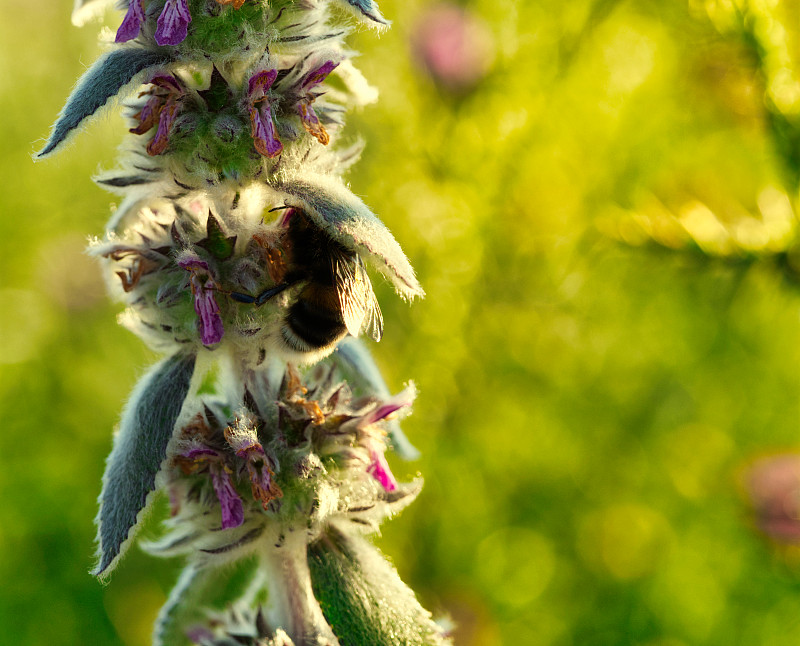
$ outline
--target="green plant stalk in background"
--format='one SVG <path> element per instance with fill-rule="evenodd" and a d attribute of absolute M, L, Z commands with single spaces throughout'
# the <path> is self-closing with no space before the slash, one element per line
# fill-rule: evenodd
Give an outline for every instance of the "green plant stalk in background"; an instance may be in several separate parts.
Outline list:
<path fill-rule="evenodd" d="M 157 620 L 153 642 L 166 646 L 242 644 L 305 645 L 445 644 L 448 639 L 378 550 L 362 536 L 415 499 L 422 482 L 397 483 L 384 457 L 389 447 L 408 459 L 416 453 L 398 427 L 397 417 L 408 411 L 415 394 L 413 385 L 392 397 L 359 335 L 380 339 L 384 322 L 365 267 L 377 269 L 406 300 L 424 294 L 395 238 L 341 179 L 362 146 L 338 143 L 346 108 L 374 101 L 375 94 L 355 67 L 343 42 L 353 17 L 382 29 L 388 24 L 371 0 L 275 0 L 131 0 L 109 50 L 82 76 L 37 157 L 52 155 L 83 123 L 114 97 L 121 98 L 131 127 L 116 169 L 95 179 L 122 197 L 102 237 L 89 250 L 101 260 L 111 291 L 127 306 L 119 320 L 165 357 L 140 380 L 125 408 L 106 468 L 99 504 L 96 576 L 106 579 L 129 547 L 158 490 L 166 492 L 171 513 L 162 536 L 143 544 L 153 554 L 185 557 L 188 564 Z M 73 21 L 81 24 L 103 6 L 91 0 L 77 3 Z"/>

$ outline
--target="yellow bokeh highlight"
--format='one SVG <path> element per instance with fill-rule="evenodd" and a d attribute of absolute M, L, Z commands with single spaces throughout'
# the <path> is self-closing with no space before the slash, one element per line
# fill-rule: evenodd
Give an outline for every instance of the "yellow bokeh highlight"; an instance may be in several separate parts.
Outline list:
<path fill-rule="evenodd" d="M 651 573 L 658 565 L 658 561 L 668 543 L 669 535 L 668 525 L 663 517 L 655 510 L 642 505 L 632 504 L 622 504 L 590 513 L 581 521 L 578 538 L 578 548 L 584 559 L 594 567 L 607 572 L 617 579 L 624 580 L 636 579 Z"/>

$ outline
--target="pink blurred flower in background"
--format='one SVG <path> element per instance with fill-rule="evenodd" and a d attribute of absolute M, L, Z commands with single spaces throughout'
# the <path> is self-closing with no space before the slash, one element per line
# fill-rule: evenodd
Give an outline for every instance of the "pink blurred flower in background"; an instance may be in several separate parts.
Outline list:
<path fill-rule="evenodd" d="M 755 519 L 759 529 L 775 541 L 783 543 L 800 543 L 800 454 L 786 453 L 759 459 L 752 464 L 745 474 L 745 487 L 755 513 Z"/>
<path fill-rule="evenodd" d="M 468 92 L 480 83 L 490 70 L 494 57 L 494 43 L 492 35 L 484 21 L 467 9 L 454 5 L 443 3 L 423 12 L 412 30 L 411 45 L 414 56 L 419 65 L 426 70 L 436 84 L 451 92 L 458 93 Z"/>

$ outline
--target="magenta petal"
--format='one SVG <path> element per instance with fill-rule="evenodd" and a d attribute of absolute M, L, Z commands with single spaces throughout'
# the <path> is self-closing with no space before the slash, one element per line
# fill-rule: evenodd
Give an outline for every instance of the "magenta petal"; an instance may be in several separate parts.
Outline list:
<path fill-rule="evenodd" d="M 262 155 L 272 158 L 276 156 L 282 152 L 283 146 L 278 137 L 272 118 L 271 111 L 268 100 L 263 99 L 259 109 L 251 106 L 249 110 L 251 125 L 251 132 L 256 150 Z"/>
<path fill-rule="evenodd" d="M 372 449 L 371 454 L 372 463 L 368 466 L 368 471 L 381 485 L 385 490 L 390 491 L 396 490 L 398 485 L 397 481 L 393 475 L 383 453 Z"/>
<path fill-rule="evenodd" d="M 214 282 L 209 279 L 202 288 L 196 290 L 194 307 L 200 321 L 200 328 L 201 342 L 205 345 L 212 345 L 221 341 L 224 333 L 223 323 L 220 315 L 220 311 L 214 295 Z"/>
<path fill-rule="evenodd" d="M 272 481 L 269 469 L 264 465 L 261 469 L 261 477 L 255 482 L 259 487 L 265 491 L 269 492 L 272 487 Z"/>
<path fill-rule="evenodd" d="M 244 520 L 243 504 L 241 499 L 232 484 L 229 474 L 225 471 L 223 467 L 219 466 L 212 470 L 212 480 L 213 486 L 221 507 L 222 521 L 222 529 L 228 529 L 240 526 Z"/>
<path fill-rule="evenodd" d="M 219 453 L 212 449 L 204 447 L 196 447 L 188 450 L 180 454 L 181 456 L 191 460 L 196 460 L 200 458 L 207 457 L 219 457 Z"/>
<path fill-rule="evenodd" d="M 247 437 L 247 436 L 239 441 L 228 439 L 229 444 L 233 447 L 236 453 L 237 457 L 246 460 L 262 457 L 266 456 L 262 446 L 255 437 Z"/>
<path fill-rule="evenodd" d="M 312 106 L 310 101 L 303 99 L 296 105 L 303 125 L 307 132 L 316 138 L 321 144 L 325 145 L 329 144 L 330 138 L 324 127 L 321 123 Z"/>
<path fill-rule="evenodd" d="M 188 29 L 188 25 L 191 20 L 191 16 L 186 0 L 167 0 L 163 10 L 157 21 L 157 28 L 155 34 L 155 39 L 158 45 L 178 45 L 187 37 Z"/>
<path fill-rule="evenodd" d="M 153 156 L 161 154 L 166 150 L 169 143 L 169 135 L 172 129 L 172 125 L 176 118 L 181 106 L 177 101 L 171 98 L 164 105 L 159 115 L 158 127 L 154 136 L 147 146 L 147 153 Z"/>
<path fill-rule="evenodd" d="M 261 71 L 251 77 L 248 83 L 248 107 L 251 125 L 251 132 L 255 148 L 261 155 L 272 158 L 280 154 L 284 148 L 277 136 L 277 132 L 273 121 L 269 98 L 267 92 L 274 82 L 277 76 L 277 69 Z"/>
<path fill-rule="evenodd" d="M 297 105 L 298 113 L 305 127 L 311 132 L 318 130 L 321 125 L 319 119 L 312 106 L 310 101 L 302 100 Z"/>
<path fill-rule="evenodd" d="M 158 123 L 160 113 L 164 106 L 164 101 L 162 97 L 158 96 L 151 96 L 140 112 L 136 117 L 140 122 L 138 126 L 130 129 L 131 134 L 132 133 L 141 135 L 149 131 L 152 127 Z"/>
<path fill-rule="evenodd" d="M 184 94 L 183 88 L 180 82 L 174 77 L 170 75 L 160 74 L 156 74 L 150 81 L 150 83 L 167 91 L 171 94 L 180 96 Z"/>
<path fill-rule="evenodd" d="M 254 75 L 249 79 L 248 88 L 248 97 L 253 101 L 264 96 L 266 92 L 274 82 L 277 76 L 277 69 L 273 69 L 269 70 L 264 70 Z"/>
<path fill-rule="evenodd" d="M 208 272 L 209 270 L 209 266 L 207 262 L 193 256 L 189 256 L 178 261 L 178 266 L 184 269 L 192 271 L 201 270 Z"/>
<path fill-rule="evenodd" d="M 287 227 L 294 216 L 296 212 L 294 208 L 290 207 L 285 210 L 283 215 L 280 221 L 280 227 Z"/>
<path fill-rule="evenodd" d="M 140 31 L 142 24 L 145 20 L 144 10 L 142 4 L 142 0 L 130 0 L 127 12 L 121 24 L 116 33 L 115 42 L 118 43 L 126 42 L 137 37 Z"/>
<path fill-rule="evenodd" d="M 319 67 L 309 72 L 301 84 L 302 89 L 307 90 L 314 86 L 323 82 L 327 77 L 339 64 L 332 61 L 327 61 Z"/>
<path fill-rule="evenodd" d="M 383 402 L 374 409 L 365 415 L 359 423 L 359 427 L 362 428 L 378 422 L 386 418 L 393 413 L 411 405 L 414 398 L 414 393 L 413 389 L 407 389 L 402 392 Z"/>
<path fill-rule="evenodd" d="M 371 424 L 379 421 L 387 417 L 398 410 L 410 405 L 410 402 L 389 402 L 377 408 L 368 414 L 365 420 L 365 423 Z"/>

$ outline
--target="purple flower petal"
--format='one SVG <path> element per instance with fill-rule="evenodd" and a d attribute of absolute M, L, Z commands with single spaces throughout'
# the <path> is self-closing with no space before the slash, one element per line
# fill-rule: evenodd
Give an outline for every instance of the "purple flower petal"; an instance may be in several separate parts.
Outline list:
<path fill-rule="evenodd" d="M 283 149 L 283 144 L 278 140 L 276 129 L 273 122 L 270 101 L 267 92 L 274 82 L 277 76 L 277 69 L 261 71 L 251 77 L 248 83 L 248 108 L 250 119 L 252 136 L 256 150 L 262 155 L 272 158 L 280 154 Z"/>
<path fill-rule="evenodd" d="M 169 135 L 174 121 L 179 111 L 180 106 L 175 99 L 171 97 L 165 104 L 160 112 L 157 130 L 153 138 L 147 145 L 147 151 L 149 155 L 154 156 L 162 154 L 167 148 L 169 141 Z"/>
<path fill-rule="evenodd" d="M 139 126 L 129 129 L 131 133 L 140 135 L 145 133 L 157 124 L 162 110 L 165 104 L 165 100 L 163 96 L 152 95 L 140 112 L 134 117 L 140 121 Z"/>
<path fill-rule="evenodd" d="M 266 91 L 272 86 L 277 76 L 277 69 L 263 70 L 254 75 L 249 79 L 248 88 L 248 97 L 252 102 L 266 95 Z"/>
<path fill-rule="evenodd" d="M 178 261 L 178 266 L 189 271 L 196 271 L 201 270 L 207 272 L 209 271 L 209 266 L 207 262 L 193 256 L 189 256 Z"/>
<path fill-rule="evenodd" d="M 268 99 L 263 98 L 259 109 L 253 106 L 249 107 L 249 112 L 251 124 L 251 131 L 256 150 L 262 155 L 272 158 L 280 154 L 283 150 L 283 146 L 278 138 L 272 116 Z"/>
<path fill-rule="evenodd" d="M 365 424 L 372 424 L 384 419 L 393 413 L 411 404 L 408 402 L 400 402 L 396 401 L 394 402 L 389 402 L 377 408 L 365 417 Z"/>
<path fill-rule="evenodd" d="M 273 481 L 274 473 L 270 467 L 267 459 L 254 459 L 252 456 L 247 463 L 248 472 L 251 483 L 251 490 L 254 498 L 260 501 L 264 510 L 267 510 L 270 502 L 275 499 L 283 497 L 283 493 L 279 486 Z"/>
<path fill-rule="evenodd" d="M 297 104 L 297 110 L 300 116 L 304 128 L 322 144 L 327 145 L 330 140 L 329 135 L 321 123 L 312 106 L 313 102 L 318 96 L 310 90 L 314 87 L 323 82 L 327 77 L 339 64 L 332 61 L 327 61 L 308 73 L 300 84 L 301 95 Z"/>
<path fill-rule="evenodd" d="M 144 134 L 157 124 L 159 128 L 153 141 L 148 144 L 148 153 L 152 155 L 161 154 L 166 148 L 168 141 L 168 135 L 179 109 L 179 100 L 184 94 L 184 90 L 179 81 L 172 76 L 164 75 L 156 75 L 150 81 L 152 88 L 147 92 L 150 96 L 146 104 L 135 117 L 140 122 L 138 126 L 129 130 L 135 134 Z"/>
<path fill-rule="evenodd" d="M 222 521 L 222 529 L 228 529 L 238 527 L 243 523 L 244 519 L 243 503 L 232 483 L 228 473 L 221 465 L 215 465 L 211 473 L 213 486 L 221 507 Z"/>
<path fill-rule="evenodd" d="M 299 101 L 297 108 L 304 128 L 322 144 L 326 145 L 330 142 L 330 138 L 324 127 L 320 122 L 311 104 L 311 100 L 304 98 Z"/>
<path fill-rule="evenodd" d="M 251 485 L 251 489 L 254 499 L 261 501 L 262 506 L 266 511 L 269 504 L 273 499 L 282 497 L 283 493 L 277 484 L 273 482 L 274 473 L 271 468 L 273 463 L 267 455 L 258 439 L 255 425 L 237 423 L 236 425 L 227 427 L 224 433 L 225 439 L 241 460 L 245 461 Z"/>
<path fill-rule="evenodd" d="M 224 327 L 219 308 L 215 298 L 216 285 L 213 279 L 207 276 L 209 272 L 209 266 L 207 262 L 193 256 L 187 256 L 177 262 L 178 266 L 191 272 L 190 283 L 191 289 L 194 299 L 194 308 L 198 318 L 198 324 L 201 340 L 204 345 L 212 345 L 221 341 L 224 333 Z M 205 282 L 200 278 L 204 274 Z"/>
<path fill-rule="evenodd" d="M 142 23 L 144 23 L 145 19 L 144 9 L 142 4 L 142 0 L 130 0 L 127 12 L 116 33 L 115 42 L 118 43 L 126 42 L 137 37 L 140 31 Z"/>
<path fill-rule="evenodd" d="M 283 216 L 280 221 L 280 227 L 287 227 L 292 218 L 296 215 L 296 210 L 292 207 L 285 209 Z"/>
<path fill-rule="evenodd" d="M 234 450 L 239 458 L 245 460 L 264 458 L 265 454 L 262 446 L 254 433 L 230 433 L 226 428 L 225 437 L 227 442 Z"/>
<path fill-rule="evenodd" d="M 370 452 L 372 461 L 367 470 L 381 485 L 386 491 L 393 491 L 397 489 L 398 483 L 392 473 L 383 453 L 374 449 Z"/>
<path fill-rule="evenodd" d="M 370 425 L 378 422 L 386 418 L 393 413 L 411 405 L 414 399 L 415 392 L 413 388 L 407 388 L 407 389 L 385 401 L 364 416 L 358 423 L 359 428 L 364 428 Z"/>
<path fill-rule="evenodd" d="M 327 77 L 339 64 L 329 60 L 327 61 L 317 68 L 309 72 L 301 83 L 301 89 L 307 91 L 313 87 L 323 82 Z"/>
<path fill-rule="evenodd" d="M 204 345 L 212 345 L 221 341 L 224 333 L 224 326 L 220 315 L 220 311 L 214 295 L 214 285 L 213 281 L 209 279 L 205 284 L 199 287 L 194 287 L 195 297 L 194 308 L 199 318 L 199 322 L 201 341 Z M 197 281 L 193 275 L 192 282 Z"/>
<path fill-rule="evenodd" d="M 150 83 L 167 91 L 168 93 L 176 95 L 184 95 L 184 89 L 180 82 L 174 77 L 170 75 L 158 74 L 153 77 L 150 81 Z"/>
<path fill-rule="evenodd" d="M 196 460 L 208 457 L 219 457 L 219 452 L 207 447 L 196 447 L 180 454 L 180 456 L 191 460 Z"/>
<path fill-rule="evenodd" d="M 158 45 L 170 45 L 174 46 L 180 44 L 187 36 L 189 23 L 192 19 L 188 7 L 187 0 L 167 0 L 163 10 L 157 21 L 157 28 L 155 34 L 155 39 Z"/>

